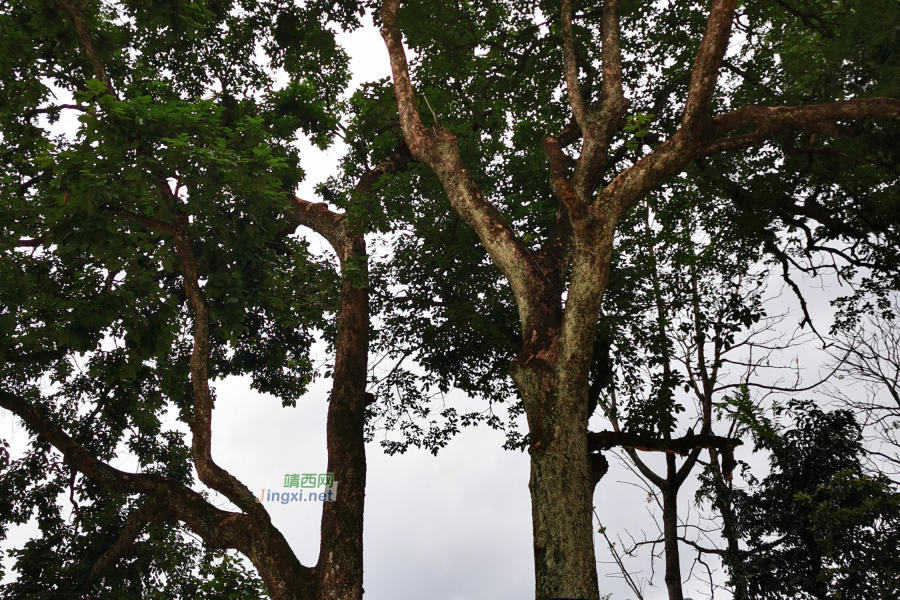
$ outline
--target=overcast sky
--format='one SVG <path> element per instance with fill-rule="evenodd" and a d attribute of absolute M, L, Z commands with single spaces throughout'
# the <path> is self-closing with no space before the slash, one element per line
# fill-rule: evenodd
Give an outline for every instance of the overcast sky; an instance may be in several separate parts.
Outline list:
<path fill-rule="evenodd" d="M 534 584 L 527 454 L 502 450 L 503 434 L 486 428 L 464 430 L 437 456 L 413 449 L 403 456 L 386 457 L 376 442 L 369 445 L 365 532 L 365 597 L 371 600 L 521 600 L 533 596 Z M 331 380 L 317 381 L 296 408 L 282 408 L 279 400 L 252 392 L 246 379 L 233 379 L 215 383 L 218 398 L 213 423 L 213 457 L 252 490 L 281 488 L 285 473 L 325 472 L 326 465 L 325 439 L 326 395 Z M 658 531 L 650 512 L 654 507 L 633 477 L 614 459 L 611 469 L 597 489 L 594 505 L 611 536 L 656 537 Z M 313 565 L 318 555 L 320 503 L 265 504 L 304 565 Z M 353 85 L 389 76 L 388 57 L 378 32 L 371 26 L 340 38 L 352 57 Z M 313 186 L 331 176 L 343 151 L 338 147 L 323 152 L 303 143 L 302 161 L 309 178 L 301 188 L 301 196 L 314 201 Z M 618 572 L 601 537 L 597 541 L 601 591 L 621 600 L 635 598 L 621 579 L 607 576 Z M 11 440 L 14 458 L 23 450 L 28 437 L 7 411 L 0 409 L 0 436 Z M 33 524 L 13 528 L 1 548 L 21 545 L 35 529 Z M 666 599 L 661 561 L 656 562 L 655 587 L 646 589 L 647 600 Z M 652 575 L 647 551 L 641 560 L 628 563 L 644 577 Z M 689 485 L 681 495 L 683 515 L 691 509 L 693 490 Z M 681 554 L 686 576 L 691 564 L 693 552 L 685 548 Z M 700 582 L 687 583 L 685 594 L 699 598 Z M 745 448 L 739 450 L 737 458 L 761 462 Z M 819 301 L 816 310 L 827 321 L 827 303 Z M 786 308 L 797 309 L 789 298 L 779 302 Z M 833 295 L 833 291 L 818 293 L 820 300 Z M 463 404 L 471 401 L 452 395 L 452 399 Z M 817 360 L 804 356 L 813 365 Z"/>

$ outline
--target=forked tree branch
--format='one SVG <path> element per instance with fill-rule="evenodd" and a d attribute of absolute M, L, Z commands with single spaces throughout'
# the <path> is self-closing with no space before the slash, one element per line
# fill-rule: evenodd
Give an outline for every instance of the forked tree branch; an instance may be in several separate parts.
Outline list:
<path fill-rule="evenodd" d="M 346 213 L 332 212 L 325 203 L 317 203 L 295 198 L 287 213 L 288 224 L 282 232 L 283 236 L 292 233 L 301 225 L 314 231 L 326 239 L 342 261 L 357 253 L 355 247 L 359 244 L 358 234 L 349 228 Z M 373 168 L 362 175 L 353 190 L 354 194 L 369 194 L 382 176 L 396 173 L 404 169 L 412 160 L 412 155 L 404 142 Z"/>
<path fill-rule="evenodd" d="M 609 163 L 609 148 L 615 135 L 620 127 L 622 118 L 628 107 L 628 102 L 624 97 L 621 63 L 620 32 L 620 0 L 605 0 L 601 17 L 601 96 L 599 107 L 593 107 L 583 127 L 583 137 L 582 152 L 573 176 L 573 186 L 582 198 L 587 203 L 600 185 Z"/>
<path fill-rule="evenodd" d="M 745 107 L 717 116 L 710 121 L 710 132 L 701 139 L 686 134 L 684 127 L 658 148 L 621 174 L 599 194 L 589 210 L 596 214 L 607 214 L 616 219 L 648 192 L 697 158 L 723 152 L 750 148 L 760 146 L 777 135 L 806 127 L 818 127 L 823 124 L 867 118 L 900 117 L 900 100 L 891 98 L 865 98 L 816 105 L 773 107 L 754 105 Z M 731 134 L 736 131 L 751 129 L 751 132 Z"/>
<path fill-rule="evenodd" d="M 705 34 L 697 54 L 692 72 L 682 125 L 678 132 L 655 150 L 619 175 L 597 195 L 590 208 L 592 214 L 615 225 L 622 214 L 658 185 L 681 170 L 708 146 L 707 138 L 713 128 L 708 127 L 712 120 L 711 105 L 719 70 L 726 51 L 737 0 L 713 0 Z"/>
<path fill-rule="evenodd" d="M 620 0 L 607 0 L 604 4 L 601 15 L 601 71 L 602 75 L 600 103 L 596 105 L 589 103 L 590 98 L 584 98 L 578 80 L 579 69 L 572 26 L 573 16 L 573 0 L 562 0 L 561 13 L 561 28 L 564 63 L 564 71 L 570 107 L 583 135 L 582 149 L 571 182 L 571 187 L 580 203 L 586 205 L 600 183 L 609 160 L 609 147 L 628 105 L 623 93 L 620 42 Z M 582 209 L 573 212 L 572 207 L 567 204 L 574 219 L 585 215 Z"/>
<path fill-rule="evenodd" d="M 10 410 L 24 422 L 27 428 L 47 441 L 63 454 L 65 464 L 95 481 L 110 491 L 125 494 L 144 494 L 149 501 L 164 503 L 175 519 L 183 522 L 212 548 L 238 550 L 250 559 L 266 583 L 275 598 L 289 599 L 298 597 L 294 592 L 279 594 L 280 582 L 287 581 L 303 582 L 309 579 L 309 569 L 297 561 L 284 537 L 267 520 L 262 522 L 246 514 L 224 511 L 213 506 L 199 493 L 176 481 L 157 474 L 137 474 L 120 471 L 93 456 L 23 396 L 0 389 L 0 407 Z"/>
<path fill-rule="evenodd" d="M 432 128 L 425 128 L 420 117 L 417 100 L 411 81 L 398 18 L 400 0 L 386 0 L 381 8 L 382 28 L 381 32 L 389 54 L 397 105 L 404 137 L 414 158 L 432 169 L 440 181 L 454 209 L 478 236 L 493 262 L 507 279 L 516 298 L 523 330 L 528 331 L 540 328 L 539 320 L 543 310 L 540 300 L 547 287 L 555 287 L 533 259 L 532 255 L 511 229 L 500 212 L 486 199 L 461 160 L 458 141 L 450 132 L 436 125 Z"/>
<path fill-rule="evenodd" d="M 315 568 L 316 598 L 358 598 L 362 596 L 363 566 L 363 522 L 366 470 L 364 435 L 369 316 L 367 286 L 361 286 L 357 274 L 366 275 L 366 248 L 363 232 L 351 222 L 347 214 L 330 211 L 325 204 L 295 200 L 287 214 L 289 225 L 281 232 L 286 235 L 302 224 L 326 238 L 340 258 L 342 276 L 335 347 L 334 379 L 327 421 L 328 468 L 343 485 L 344 491 L 337 500 L 324 506 L 321 523 L 320 559 Z M 361 177 L 352 191 L 351 202 L 371 192 L 382 176 L 401 171 L 413 159 L 406 145 L 402 142 L 399 147 Z M 353 270 L 344 269 L 347 260 L 360 260 Z"/>
<path fill-rule="evenodd" d="M 331 211 L 325 202 L 311 202 L 295 197 L 293 202 L 288 209 L 287 218 L 288 223 L 282 233 L 287 234 L 293 233 L 299 226 L 304 226 L 325 238 L 342 260 L 341 252 L 343 232 L 347 214 Z"/>

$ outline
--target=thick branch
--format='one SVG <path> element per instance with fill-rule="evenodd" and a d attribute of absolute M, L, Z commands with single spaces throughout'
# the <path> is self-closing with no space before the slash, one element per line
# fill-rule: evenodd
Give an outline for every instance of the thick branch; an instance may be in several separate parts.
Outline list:
<path fill-rule="evenodd" d="M 0 406 L 16 414 L 31 431 L 45 439 L 62 453 L 66 464 L 113 492 L 128 494 L 145 494 L 148 500 L 165 504 L 171 512 L 172 517 L 183 522 L 209 546 L 215 548 L 238 550 L 251 560 L 265 582 L 273 598 L 286 600 L 299 597 L 299 591 L 284 589 L 286 581 L 304 589 L 310 570 L 299 563 L 282 535 L 267 521 L 262 523 L 248 515 L 220 510 L 211 504 L 199 493 L 175 481 L 157 474 L 136 474 L 120 471 L 94 457 L 23 397 L 0 389 Z"/>
<path fill-rule="evenodd" d="M 342 261 L 353 255 L 361 255 L 357 250 L 362 238 L 349 228 L 346 213 L 338 213 L 330 210 L 326 203 L 317 203 L 295 198 L 287 213 L 288 226 L 281 232 L 283 236 L 292 233 L 301 225 L 314 231 L 326 239 Z M 372 169 L 363 174 L 354 188 L 354 194 L 366 194 L 371 192 L 382 176 L 399 172 L 405 168 L 413 159 L 406 144 L 402 143 L 399 147 L 391 153 Z"/>
<path fill-rule="evenodd" d="M 621 64 L 620 31 L 620 10 L 621 0 L 606 0 L 602 11 L 601 24 L 602 45 L 601 50 L 602 94 L 602 100 L 604 108 L 612 105 L 624 111 L 625 107 Z"/>
<path fill-rule="evenodd" d="M 709 142 L 693 138 L 683 128 L 671 138 L 654 151 L 623 172 L 599 194 L 590 209 L 592 213 L 616 219 L 649 191 L 682 169 L 687 164 L 698 157 L 731 150 L 743 149 L 759 146 L 778 134 L 802 127 L 837 121 L 882 117 L 900 117 L 900 100 L 889 98 L 869 98 L 806 106 L 782 107 L 748 106 L 713 118 Z M 728 136 L 732 131 L 754 128 L 751 132 Z"/>
<path fill-rule="evenodd" d="M 687 456 L 692 450 L 713 448 L 718 449 L 732 449 L 744 443 L 739 439 L 710 435 L 688 435 L 681 438 L 669 439 L 660 439 L 642 435 L 625 432 L 610 431 L 588 432 L 590 450 L 605 450 L 619 446 L 649 452 L 662 452 Z"/>
<path fill-rule="evenodd" d="M 837 102 L 804 106 L 790 106 L 772 107 L 757 105 L 747 106 L 718 116 L 713 119 L 714 140 L 703 153 L 707 155 L 728 150 L 748 148 L 759 145 L 777 134 L 819 124 L 868 118 L 887 117 L 900 117 L 900 100 L 892 98 L 864 98 Z M 729 136 L 732 132 L 750 129 L 747 133 Z"/>
<path fill-rule="evenodd" d="M 419 114 L 416 96 L 412 86 L 398 19 L 399 0 L 386 0 L 381 9 L 383 26 L 381 32 L 389 54 L 400 121 L 404 136 L 414 158 L 432 169 L 440 180 L 454 209 L 477 234 L 493 262 L 507 279 L 517 300 L 521 321 L 525 332 L 536 329 L 542 308 L 539 302 L 546 280 L 527 249 L 510 228 L 501 213 L 489 203 L 473 180 L 461 159 L 457 140 L 449 131 L 437 126 L 426 130 Z"/>
<path fill-rule="evenodd" d="M 180 214 L 176 219 L 172 236 L 175 249 L 181 265 L 185 291 L 193 313 L 193 349 L 190 361 L 191 380 L 193 393 L 193 418 L 189 424 L 192 432 L 192 455 L 199 479 L 211 488 L 220 492 L 242 510 L 265 521 L 270 520 L 261 503 L 257 502 L 254 494 L 241 482 L 216 463 L 211 456 L 213 399 L 208 380 L 207 365 L 209 354 L 209 309 L 199 283 L 199 268 L 188 233 L 186 216 Z"/>
<path fill-rule="evenodd" d="M 95 78 L 105 83 L 107 87 L 107 93 L 115 95 L 110 81 L 105 69 L 104 64 L 96 47 L 87 25 L 82 9 L 77 3 L 72 0 L 58 0 L 59 6 L 63 8 L 73 21 L 80 40 L 80 44 L 92 68 Z"/>
<path fill-rule="evenodd" d="M 572 159 L 562 151 L 559 139 L 555 136 L 548 135 L 542 139 L 542 145 L 550 167 L 550 183 L 554 192 L 573 219 L 581 219 L 586 213 L 586 205 L 579 197 L 567 178 L 568 166 Z"/>
<path fill-rule="evenodd" d="M 346 219 L 345 213 L 339 213 L 329 210 L 327 203 L 310 202 L 299 198 L 295 198 L 287 213 L 288 224 L 283 233 L 292 233 L 301 225 L 314 231 L 326 239 L 339 255 L 342 246 L 341 239 L 343 232 L 343 224 Z"/>
<path fill-rule="evenodd" d="M 701 146 L 688 144 L 682 130 L 652 152 L 621 173 L 597 195 L 590 208 L 591 213 L 599 218 L 609 219 L 614 226 L 620 217 L 649 192 L 670 177 L 681 171 L 693 158 Z"/>
<path fill-rule="evenodd" d="M 693 134 L 698 132 L 711 116 L 711 104 L 719 72 L 729 41 L 737 0 L 713 0 L 705 34 L 697 54 L 693 68 L 682 124 L 683 128 Z"/>

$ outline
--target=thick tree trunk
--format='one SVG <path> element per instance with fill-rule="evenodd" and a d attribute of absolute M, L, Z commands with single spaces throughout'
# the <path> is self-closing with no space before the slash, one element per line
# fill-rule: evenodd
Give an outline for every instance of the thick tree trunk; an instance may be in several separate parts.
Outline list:
<path fill-rule="evenodd" d="M 530 433 L 531 472 L 529 485 L 532 503 L 533 534 L 536 586 L 536 600 L 559 598 L 598 600 L 599 595 L 595 552 L 593 539 L 592 502 L 594 483 L 591 475 L 587 436 L 587 380 L 581 385 L 567 385 L 558 378 L 576 375 L 541 365 L 513 365 L 513 376 L 525 401 Z M 581 393 L 567 394 L 560 391 L 574 388 Z"/>
<path fill-rule="evenodd" d="M 334 381 L 327 420 L 328 471 L 334 474 L 337 485 L 337 500 L 324 503 L 321 525 L 320 555 L 315 571 L 315 600 L 361 600 L 363 592 L 363 526 L 366 472 L 364 437 L 369 315 L 368 310 L 368 293 L 362 282 L 345 275 L 342 279 L 337 333 Z M 348 243 L 347 252 L 342 252 L 342 261 L 357 260 L 365 268 L 365 246 L 362 236 L 354 236 Z"/>

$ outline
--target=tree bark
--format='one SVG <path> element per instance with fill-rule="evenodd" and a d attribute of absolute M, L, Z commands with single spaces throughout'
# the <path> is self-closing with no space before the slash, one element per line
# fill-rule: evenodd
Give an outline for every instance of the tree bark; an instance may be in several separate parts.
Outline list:
<path fill-rule="evenodd" d="M 669 600 L 683 600 L 683 593 L 681 577 L 679 549 L 677 500 L 678 488 L 676 477 L 677 473 L 674 456 L 670 454 L 666 455 L 668 476 L 666 484 L 662 489 L 665 562 L 665 579 Z"/>
<path fill-rule="evenodd" d="M 313 597 L 317 600 L 361 600 L 363 592 L 363 526 L 366 474 L 366 461 L 364 439 L 369 314 L 367 290 L 364 277 L 366 264 L 365 243 L 362 235 L 353 235 L 343 239 L 344 247 L 339 250 L 342 266 L 339 316 L 335 346 L 338 350 L 335 359 L 334 380 L 327 421 L 328 472 L 332 472 L 339 485 L 336 501 L 324 503 L 321 525 L 320 556 L 314 571 L 317 589 Z M 357 270 L 343 268 L 346 261 L 355 261 L 362 270 L 363 280 L 356 280 Z M 348 270 L 355 275 L 347 276 Z"/>
<path fill-rule="evenodd" d="M 594 600 L 599 598 L 596 557 L 593 539 L 593 496 L 595 481 L 591 466 L 588 432 L 589 406 L 589 371 L 592 364 L 597 311 L 608 279 L 614 220 L 586 216 L 573 223 L 572 281 L 563 307 L 559 293 L 549 288 L 539 303 L 541 319 L 533 319 L 533 328 L 523 326 L 523 347 L 509 369 L 523 399 L 529 427 L 531 466 L 530 487 L 533 520 L 536 599 L 571 598 Z"/>
<path fill-rule="evenodd" d="M 715 493 L 715 505 L 722 519 L 722 536 L 726 540 L 727 548 L 724 554 L 723 561 L 729 569 L 733 596 L 733 600 L 747 600 L 748 596 L 747 583 L 741 565 L 741 552 L 739 542 L 739 534 L 737 526 L 737 520 L 730 497 L 722 491 Z M 714 449 L 709 450 L 710 461 L 717 486 L 724 490 L 728 484 L 719 466 L 720 462 L 720 453 Z"/>
<path fill-rule="evenodd" d="M 527 365 L 514 368 L 513 376 L 525 401 L 531 438 L 529 486 L 532 504 L 533 535 L 536 587 L 535 599 L 566 598 L 597 600 L 599 596 L 592 519 L 592 502 L 594 483 L 591 473 L 587 440 L 587 385 L 577 394 L 568 396 L 562 393 L 558 381 L 559 369 L 555 374 L 540 366 Z"/>

